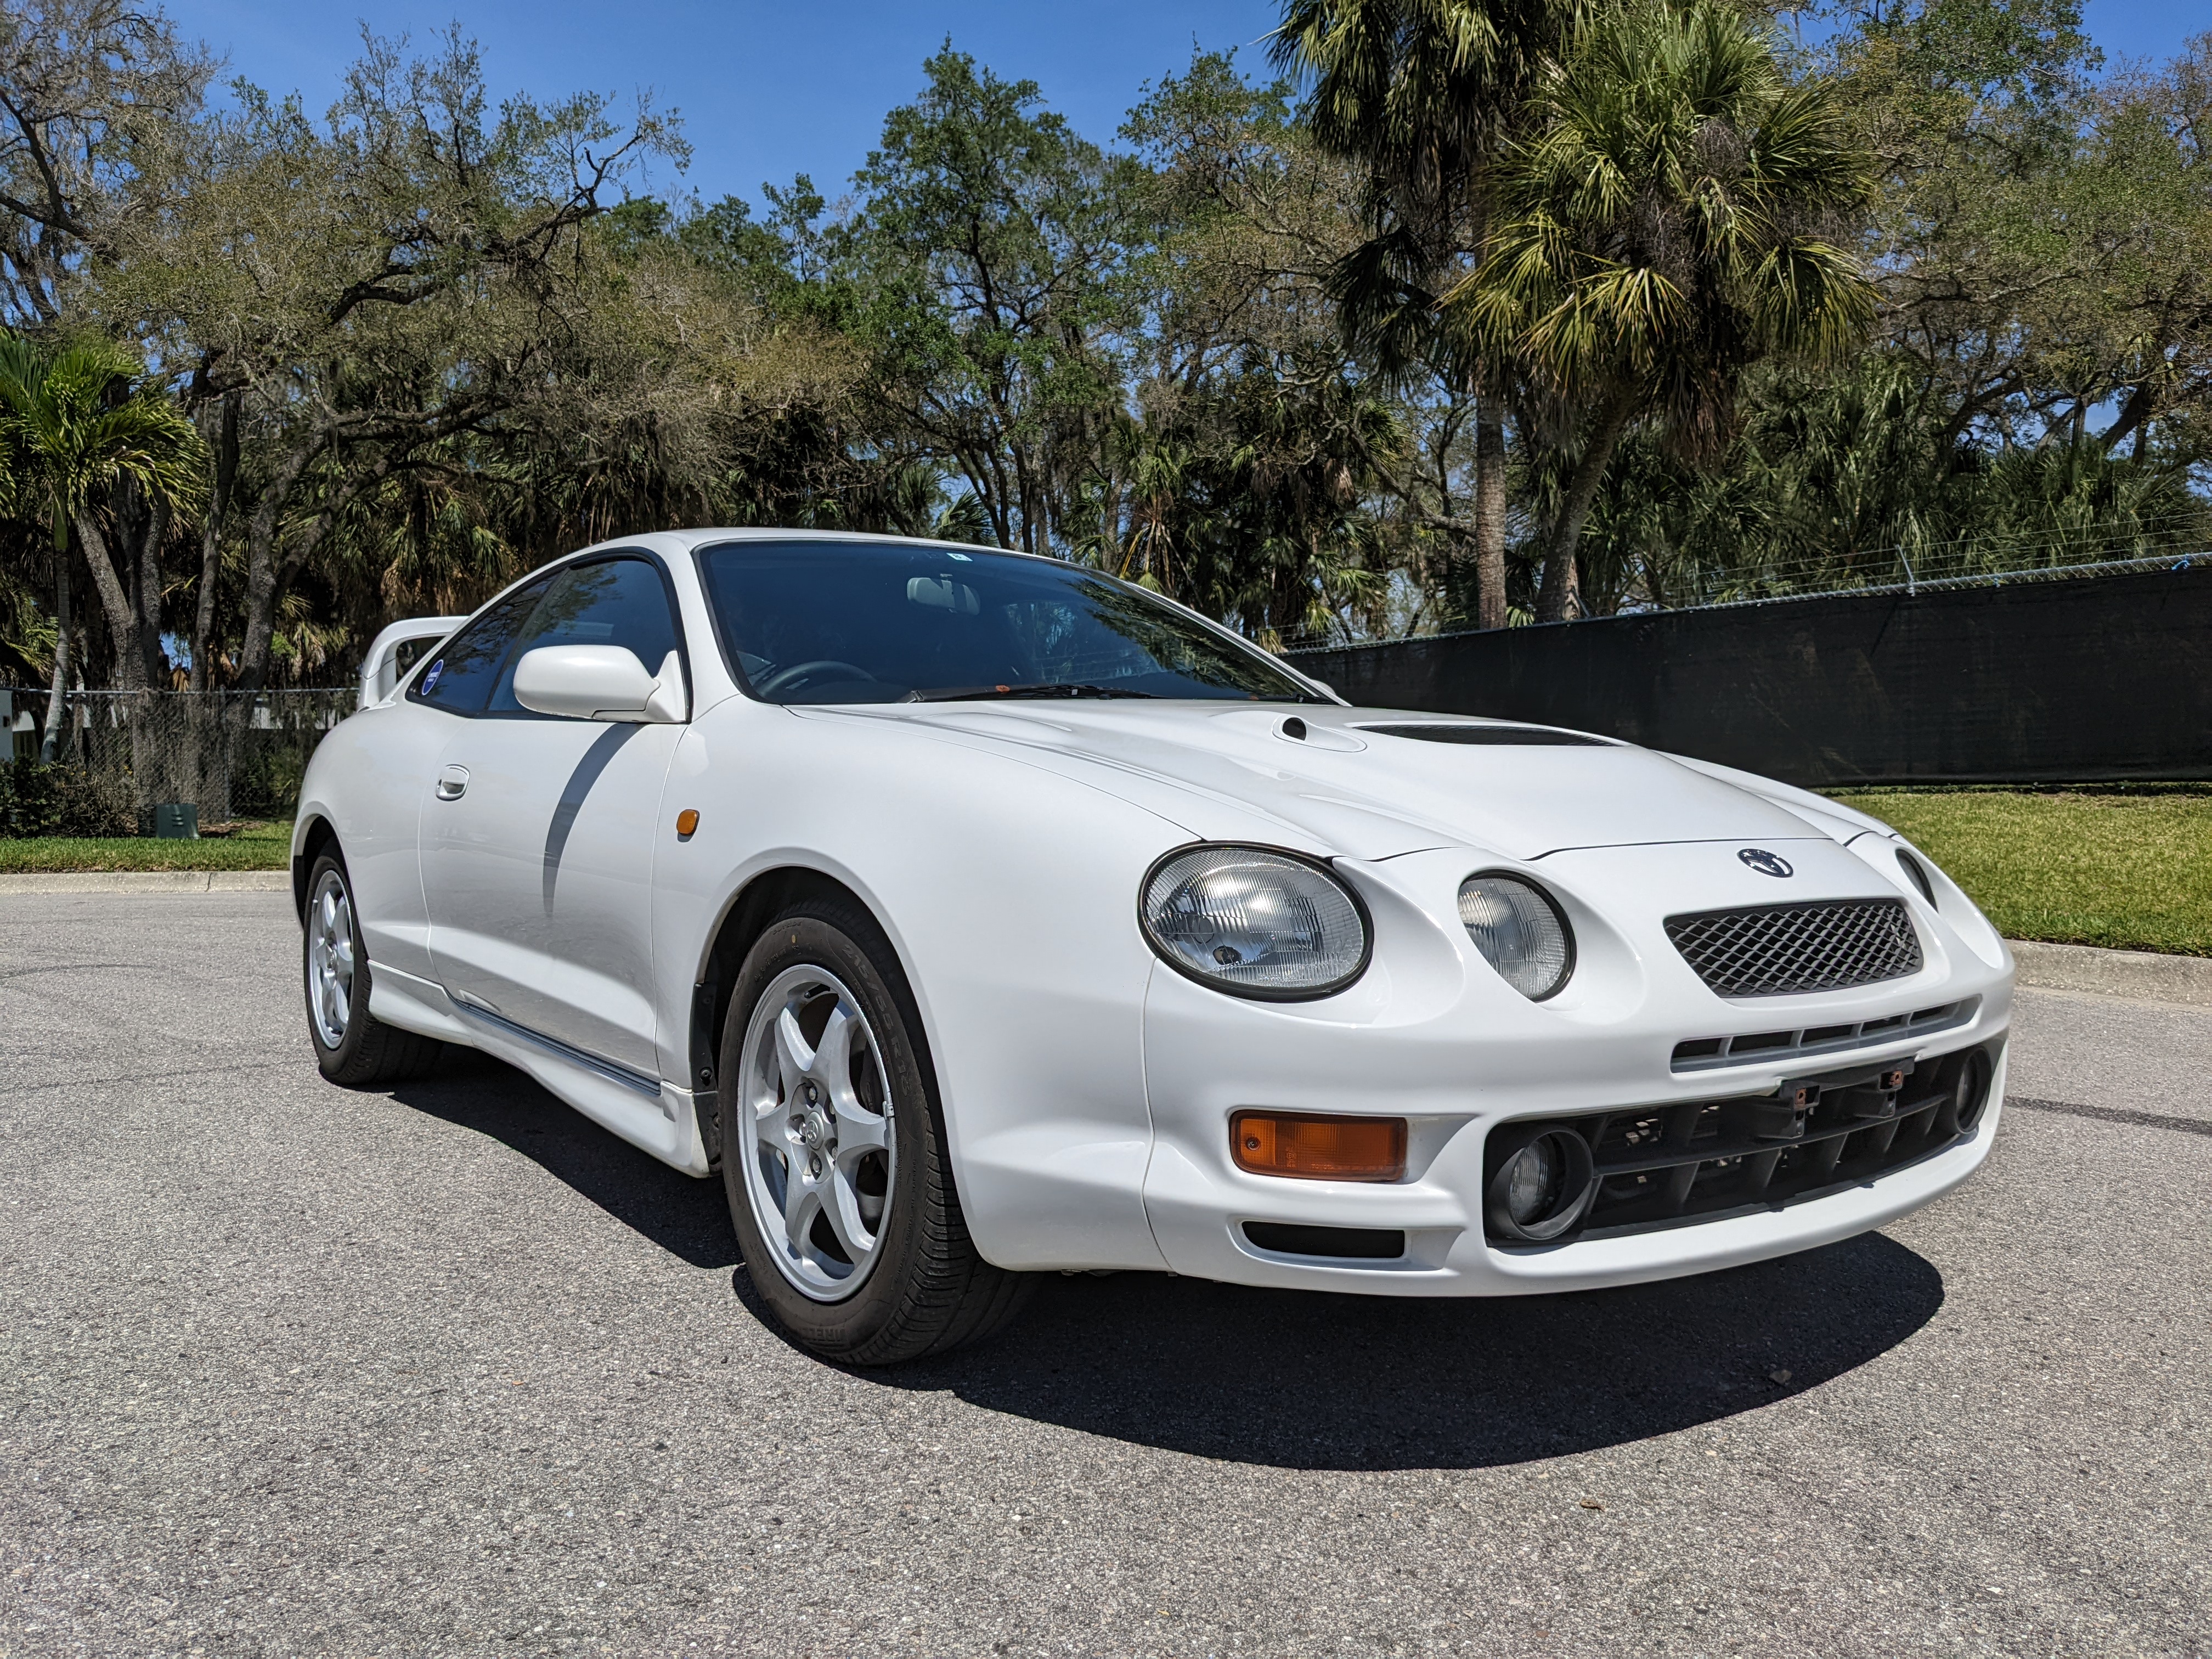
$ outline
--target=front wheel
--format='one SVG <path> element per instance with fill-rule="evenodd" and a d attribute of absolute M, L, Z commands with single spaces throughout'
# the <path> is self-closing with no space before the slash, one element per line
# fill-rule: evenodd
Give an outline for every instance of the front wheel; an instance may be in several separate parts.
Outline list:
<path fill-rule="evenodd" d="M 868 1365 L 897 1363 L 944 1352 L 994 1333 L 1016 1313 L 1030 1280 L 984 1262 L 970 1243 L 952 1182 L 941 1112 L 910 995 L 888 942 L 869 918 L 854 908 L 825 899 L 798 905 L 769 925 L 741 967 L 722 1032 L 720 1069 L 724 1180 L 735 1228 L 755 1291 L 799 1341 L 830 1358 Z"/>
<path fill-rule="evenodd" d="M 303 970 L 308 1025 L 319 1069 L 328 1080 L 348 1086 L 371 1087 L 399 1082 L 426 1069 L 440 1057 L 443 1045 L 436 1040 L 385 1024 L 369 1012 L 370 968 L 362 943 L 355 902 L 345 866 L 332 852 L 320 855 L 311 870 L 304 923 Z"/>

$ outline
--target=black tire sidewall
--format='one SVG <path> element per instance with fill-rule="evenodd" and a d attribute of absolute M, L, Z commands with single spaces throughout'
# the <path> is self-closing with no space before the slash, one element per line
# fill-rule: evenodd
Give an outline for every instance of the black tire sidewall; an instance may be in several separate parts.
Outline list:
<path fill-rule="evenodd" d="M 795 906 L 768 927 L 744 961 L 729 1005 L 717 1061 L 721 1090 L 722 1170 L 732 1218 L 755 1292 L 793 1335 L 814 1350 L 832 1356 L 855 1354 L 883 1334 L 904 1310 L 922 1255 L 924 1210 L 942 1200 L 951 1177 L 945 1157 L 941 1112 L 928 1056 L 915 1040 L 920 1024 L 895 960 L 883 940 L 857 918 L 826 904 Z M 758 999 L 776 976 L 796 965 L 828 969 L 853 991 L 873 1029 L 890 1090 L 896 1154 L 888 1220 L 874 1264 L 859 1291 L 836 1303 L 817 1302 L 789 1282 L 773 1258 L 778 1244 L 764 1237 L 753 1212 L 743 1159 L 752 1156 L 740 1099 L 744 1037 Z"/>
<path fill-rule="evenodd" d="M 370 986 L 368 964 L 360 931 L 358 908 L 343 860 L 327 852 L 318 858 L 309 873 L 307 890 L 308 908 L 302 917 L 301 969 L 303 1010 L 320 1072 L 331 1081 L 345 1080 L 357 1067 L 373 1022 L 367 1011 Z M 356 965 L 344 1036 L 336 1048 L 326 1047 L 316 1024 L 311 988 L 313 910 L 315 899 L 327 872 L 335 872 L 343 884 Z"/>

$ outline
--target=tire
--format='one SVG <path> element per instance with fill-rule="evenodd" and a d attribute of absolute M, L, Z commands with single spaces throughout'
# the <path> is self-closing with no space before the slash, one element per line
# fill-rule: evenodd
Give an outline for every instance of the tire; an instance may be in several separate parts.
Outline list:
<path fill-rule="evenodd" d="M 1020 1310 L 1034 1278 L 992 1267 L 973 1248 L 953 1183 L 942 1109 L 912 996 L 885 936 L 859 908 L 828 898 L 795 903 L 766 927 L 740 968 L 721 1033 L 718 1093 L 723 1142 L 722 1173 L 734 1226 L 755 1292 L 794 1340 L 826 1359 L 860 1365 L 889 1365 L 941 1353 L 997 1333 Z M 803 1221 L 794 1240 L 793 1204 Z"/>
<path fill-rule="evenodd" d="M 438 1041 L 386 1024 L 369 1013 L 370 972 L 346 868 L 334 849 L 319 856 L 309 874 L 307 906 L 303 920 L 303 987 L 310 1036 L 323 1077 L 348 1087 L 383 1087 L 420 1074 L 439 1061 L 444 1045 Z"/>

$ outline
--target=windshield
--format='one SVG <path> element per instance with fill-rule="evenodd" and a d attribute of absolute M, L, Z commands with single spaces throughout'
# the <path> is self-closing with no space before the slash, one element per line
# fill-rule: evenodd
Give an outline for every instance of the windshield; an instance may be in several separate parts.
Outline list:
<path fill-rule="evenodd" d="M 1222 636 L 1142 590 L 1089 571 L 1041 559 L 956 550 L 945 544 L 750 541 L 708 546 L 697 554 L 704 588 L 732 664 L 756 696 L 780 703 L 848 703 L 1024 697 L 1133 697 L 1325 702 L 1258 650 Z"/>

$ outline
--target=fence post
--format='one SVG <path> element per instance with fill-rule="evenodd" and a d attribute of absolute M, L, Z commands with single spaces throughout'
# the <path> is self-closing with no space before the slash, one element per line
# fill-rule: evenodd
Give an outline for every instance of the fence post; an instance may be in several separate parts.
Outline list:
<path fill-rule="evenodd" d="M 1899 544 L 1897 549 L 1901 563 L 1904 567 L 1907 580 L 1906 584 L 1909 596 L 1917 592 L 1917 578 L 1911 562 L 1903 544 Z"/>

